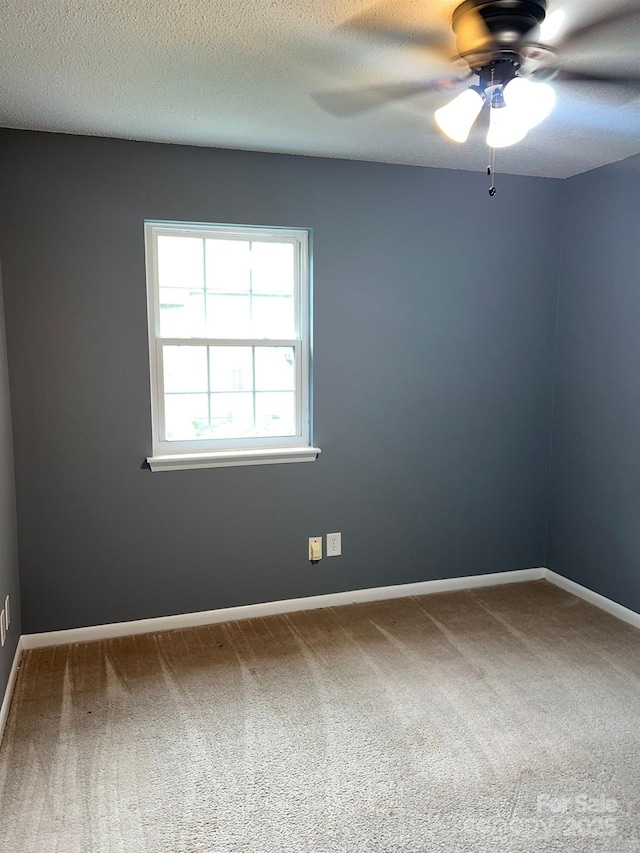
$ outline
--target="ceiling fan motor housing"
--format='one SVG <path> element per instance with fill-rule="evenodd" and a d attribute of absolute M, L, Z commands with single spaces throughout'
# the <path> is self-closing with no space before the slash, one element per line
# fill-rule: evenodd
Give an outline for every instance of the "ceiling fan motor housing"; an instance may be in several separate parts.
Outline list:
<path fill-rule="evenodd" d="M 517 69 L 524 61 L 523 51 L 528 44 L 537 40 L 540 24 L 545 20 L 547 4 L 546 0 L 466 0 L 453 11 L 452 27 L 457 39 L 457 48 L 460 55 L 475 73 L 493 62 L 503 62 L 511 64 Z"/>

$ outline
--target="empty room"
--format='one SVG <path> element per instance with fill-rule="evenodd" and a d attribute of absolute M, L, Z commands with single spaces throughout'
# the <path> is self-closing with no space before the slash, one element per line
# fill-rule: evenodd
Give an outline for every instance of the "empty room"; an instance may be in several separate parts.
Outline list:
<path fill-rule="evenodd" d="M 0 94 L 0 853 L 640 853 L 640 4 L 635 0 L 299 0 L 136 2 L 24 0 L 2 10 L 3 85 Z"/>

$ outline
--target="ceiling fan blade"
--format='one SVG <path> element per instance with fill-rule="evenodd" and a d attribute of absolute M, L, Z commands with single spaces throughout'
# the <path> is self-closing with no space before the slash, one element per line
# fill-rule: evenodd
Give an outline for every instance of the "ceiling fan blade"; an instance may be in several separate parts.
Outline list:
<path fill-rule="evenodd" d="M 457 49 L 463 54 L 485 50 L 493 45 L 494 39 L 491 29 L 481 12 L 469 5 L 461 15 L 459 11 L 462 7 L 458 7 L 453 19 L 453 28 L 457 38 Z"/>
<path fill-rule="evenodd" d="M 337 117 L 345 117 L 359 114 L 382 105 L 424 93 L 453 91 L 463 88 L 468 85 L 473 74 L 469 73 L 466 77 L 447 77 L 430 80 L 425 80 L 356 88 L 348 90 L 316 93 L 310 97 L 325 111 Z"/>
<path fill-rule="evenodd" d="M 581 26 L 575 27 L 560 38 L 560 47 L 563 49 L 571 46 L 583 38 L 595 33 L 600 29 L 612 25 L 627 21 L 633 18 L 640 20 L 640 9 L 637 5 L 632 8 L 628 6 L 612 11 L 607 12 L 589 21 Z"/>
<path fill-rule="evenodd" d="M 350 18 L 340 26 L 339 30 L 353 32 L 395 44 L 427 48 L 433 53 L 448 59 L 455 53 L 455 42 L 449 27 L 426 27 L 423 21 L 424 13 L 420 13 L 420 20 L 416 20 L 415 12 L 411 15 L 400 8 L 397 0 L 392 1 L 376 4 L 365 11 Z"/>
<path fill-rule="evenodd" d="M 637 88 L 640 92 L 640 72 L 618 73 L 602 73 L 574 71 L 567 69 L 561 69 L 555 78 L 560 81 L 567 82 L 592 82 Z"/>

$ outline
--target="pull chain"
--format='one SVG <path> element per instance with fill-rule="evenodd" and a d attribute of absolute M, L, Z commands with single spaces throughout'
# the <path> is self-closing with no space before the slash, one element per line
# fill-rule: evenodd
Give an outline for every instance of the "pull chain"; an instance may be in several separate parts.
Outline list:
<path fill-rule="evenodd" d="M 487 169 L 487 174 L 490 178 L 490 186 L 488 192 L 491 197 L 495 196 L 497 191 L 495 185 L 495 147 L 491 147 L 491 154 L 490 163 Z M 493 101 L 495 97 L 494 80 L 494 69 L 492 66 L 491 71 L 491 95 L 489 107 L 493 110 Z M 490 121 L 491 119 L 491 111 L 490 113 Z"/>
<path fill-rule="evenodd" d="M 487 175 L 490 176 L 491 180 L 490 186 L 488 191 L 491 197 L 495 196 L 497 191 L 494 184 L 495 166 L 495 156 L 496 150 L 492 146 L 491 151 L 491 159 L 490 164 L 487 169 Z"/>

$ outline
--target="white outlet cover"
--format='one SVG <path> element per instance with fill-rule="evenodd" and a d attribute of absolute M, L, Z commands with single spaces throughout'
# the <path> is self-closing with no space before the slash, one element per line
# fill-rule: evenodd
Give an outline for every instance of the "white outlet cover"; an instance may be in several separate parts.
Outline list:
<path fill-rule="evenodd" d="M 5 613 L 4 608 L 0 613 L 0 645 L 4 647 L 6 637 L 5 618 Z"/>
<path fill-rule="evenodd" d="M 8 594 L 5 599 L 4 610 L 5 612 L 6 630 L 8 630 L 10 626 L 10 598 Z"/>
<path fill-rule="evenodd" d="M 326 535 L 326 553 L 327 557 L 341 555 L 341 533 L 330 533 Z"/>

